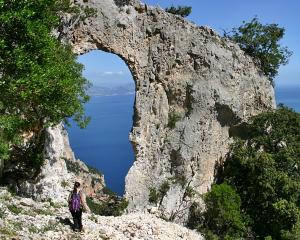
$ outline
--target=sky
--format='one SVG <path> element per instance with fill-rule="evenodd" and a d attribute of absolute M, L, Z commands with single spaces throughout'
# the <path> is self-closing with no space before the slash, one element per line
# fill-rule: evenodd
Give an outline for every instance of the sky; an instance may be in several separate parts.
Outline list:
<path fill-rule="evenodd" d="M 243 21 L 250 21 L 253 17 L 257 16 L 262 23 L 276 23 L 285 28 L 285 35 L 281 42 L 282 46 L 287 46 L 293 53 L 288 64 L 284 66 L 280 67 L 278 75 L 275 80 L 275 86 L 290 85 L 300 85 L 300 0 L 250 0 L 246 1 L 236 0 L 142 0 L 145 4 L 159 6 L 163 8 L 173 5 L 184 5 L 192 7 L 192 13 L 186 18 L 198 25 L 205 25 L 211 27 L 221 34 L 224 30 L 229 31 L 234 27 L 240 26 Z M 79 57 L 79 62 L 83 63 L 86 69 L 84 75 L 93 82 L 93 84 L 107 87 L 120 85 L 129 83 L 133 81 L 129 70 L 123 61 L 117 56 L 112 54 L 99 51 L 94 51 Z"/>

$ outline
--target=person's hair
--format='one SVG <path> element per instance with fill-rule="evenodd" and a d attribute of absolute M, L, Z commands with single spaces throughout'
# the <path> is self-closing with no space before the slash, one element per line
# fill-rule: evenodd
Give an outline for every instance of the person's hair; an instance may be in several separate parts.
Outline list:
<path fill-rule="evenodd" d="M 77 190 L 80 186 L 80 183 L 79 182 L 75 182 L 73 190 L 73 192 L 77 192 Z"/>

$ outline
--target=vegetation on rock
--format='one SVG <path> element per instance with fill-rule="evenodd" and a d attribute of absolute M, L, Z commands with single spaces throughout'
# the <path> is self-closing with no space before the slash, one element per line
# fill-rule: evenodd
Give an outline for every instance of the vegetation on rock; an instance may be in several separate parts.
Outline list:
<path fill-rule="evenodd" d="M 274 78 L 278 73 L 279 65 L 284 65 L 288 63 L 289 57 L 291 56 L 292 52 L 287 49 L 287 47 L 282 47 L 279 42 L 284 35 L 285 29 L 278 26 L 278 24 L 263 24 L 259 22 L 258 18 L 254 17 L 250 22 L 243 22 L 243 25 L 237 28 L 233 28 L 231 32 L 227 33 L 225 31 L 224 36 L 238 43 L 242 50 L 243 50 L 258 61 L 257 63 L 265 75 L 269 78 L 272 83 Z"/>
<path fill-rule="evenodd" d="M 176 121 L 177 123 L 181 118 L 181 114 L 177 112 L 173 111 L 174 112 L 170 112 L 168 116 L 168 126 L 170 129 L 174 129 L 176 125 Z"/>
<path fill-rule="evenodd" d="M 242 202 L 242 207 L 252 220 L 251 226 L 254 232 L 260 237 L 265 237 L 270 236 L 275 239 L 283 239 L 283 236 L 299 230 L 300 218 L 300 173 L 298 169 L 300 165 L 300 115 L 287 107 L 280 106 L 276 111 L 263 113 L 253 118 L 247 129 L 248 139 L 238 140 L 232 147 L 232 154 L 226 162 L 224 170 L 224 181 L 226 181 L 234 187 L 241 198 Z M 299 235 L 294 237 L 299 239 Z"/>
<path fill-rule="evenodd" d="M 110 196 L 107 200 L 99 202 L 89 197 L 87 197 L 87 203 L 92 213 L 103 216 L 118 216 L 122 215 L 124 211 L 128 205 L 128 202 L 123 198 L 118 198 L 115 194 L 114 196 Z"/>
<path fill-rule="evenodd" d="M 300 174 L 299 170 L 300 162 L 300 114 L 284 106 L 280 106 L 277 110 L 260 114 L 252 118 L 246 129 L 248 138 L 238 138 L 232 146 L 230 155 L 225 162 L 220 185 L 214 185 L 209 193 L 205 195 L 207 210 L 203 213 L 197 212 L 195 207 L 191 208 L 190 225 L 208 233 L 208 239 L 236 239 L 236 236 L 242 236 L 246 239 L 300 239 Z"/>
<path fill-rule="evenodd" d="M 186 17 L 190 15 L 192 10 L 192 7 L 188 6 L 178 6 L 176 7 L 172 5 L 171 7 L 165 9 L 165 11 L 173 14 L 183 16 L 181 17 Z"/>
<path fill-rule="evenodd" d="M 218 185 L 213 185 L 210 192 L 209 192 L 204 196 L 204 200 L 206 204 L 206 209 L 203 213 L 198 210 L 197 205 L 193 205 L 191 208 L 189 223 L 189 227 L 195 228 L 206 235 L 208 239 L 238 239 L 244 236 L 246 228 L 245 219 L 241 212 L 241 200 L 239 196 L 234 189 L 234 188 L 225 183 Z"/>

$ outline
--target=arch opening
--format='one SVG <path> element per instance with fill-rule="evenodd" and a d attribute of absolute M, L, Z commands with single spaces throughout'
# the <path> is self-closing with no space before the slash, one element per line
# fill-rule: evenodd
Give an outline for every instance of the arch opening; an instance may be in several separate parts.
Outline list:
<path fill-rule="evenodd" d="M 84 162 L 88 165 L 100 171 L 104 175 L 106 187 L 107 187 L 120 196 L 124 194 L 125 182 L 125 178 L 135 158 L 133 148 L 129 140 L 129 134 L 132 128 L 133 122 L 135 91 L 135 84 L 131 73 L 126 64 L 121 58 L 116 55 L 99 50 L 95 50 L 79 56 L 78 61 L 86 67 L 83 74 L 92 84 L 88 92 L 91 98 L 85 107 L 86 115 L 91 117 L 91 121 L 85 129 L 81 129 L 71 122 L 71 127 L 67 127 L 70 143 L 76 157 Z"/>

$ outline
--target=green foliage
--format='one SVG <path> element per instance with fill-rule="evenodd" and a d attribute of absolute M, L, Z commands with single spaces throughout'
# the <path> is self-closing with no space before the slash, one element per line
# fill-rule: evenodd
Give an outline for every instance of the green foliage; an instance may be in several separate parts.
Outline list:
<path fill-rule="evenodd" d="M 68 181 L 64 180 L 62 181 L 61 182 L 61 186 L 64 188 L 69 187 L 69 185 Z"/>
<path fill-rule="evenodd" d="M 124 211 L 127 207 L 128 206 L 128 202 L 127 200 L 123 198 L 121 199 L 117 199 L 116 197 L 112 197 L 107 200 L 108 201 L 102 202 L 100 203 L 93 200 L 92 198 L 88 197 L 85 199 L 87 200 L 87 204 L 89 207 L 92 213 L 97 214 L 95 215 L 110 216 L 118 216 L 122 215 Z"/>
<path fill-rule="evenodd" d="M 280 39 L 284 36 L 285 29 L 278 26 L 278 24 L 268 24 L 264 25 L 259 22 L 258 18 L 254 18 L 249 22 L 243 22 L 243 25 L 237 28 L 233 28 L 232 33 L 224 33 L 224 37 L 228 37 L 239 44 L 241 48 L 248 54 L 258 60 L 261 69 L 264 73 L 270 80 L 272 82 L 274 78 L 277 74 L 280 65 L 284 65 L 288 63 L 288 60 L 292 53 L 285 47 L 281 47 L 279 43 Z"/>
<path fill-rule="evenodd" d="M 0 219 L 4 219 L 6 215 L 4 210 L 0 209 Z"/>
<path fill-rule="evenodd" d="M 11 205 L 7 205 L 7 207 L 9 210 L 10 211 L 15 214 L 17 215 L 21 213 L 23 209 L 19 207 L 15 206 L 17 205 L 12 204 Z"/>
<path fill-rule="evenodd" d="M 298 239 L 299 232 L 300 183 L 300 174 L 299 170 L 300 162 L 300 115 L 292 110 L 280 105 L 276 111 L 263 113 L 253 118 L 247 128 L 248 139 L 243 140 L 239 139 L 232 147 L 232 151 L 231 155 L 225 164 L 224 175 L 225 181 L 235 187 L 242 201 L 242 209 L 249 215 L 252 220 L 252 228 L 258 237 L 262 238 L 270 236 L 274 239 Z"/>
<path fill-rule="evenodd" d="M 223 183 L 219 185 L 213 185 L 210 192 L 205 195 L 204 200 L 206 204 L 206 210 L 203 215 L 205 220 L 203 226 L 202 226 L 206 231 L 218 236 L 222 239 L 238 238 L 243 236 L 245 232 L 246 228 L 245 222 L 241 213 L 241 200 L 239 196 L 232 187 L 226 184 L 227 183 Z"/>
<path fill-rule="evenodd" d="M 14 239 L 11 237 L 16 237 L 18 235 L 17 232 L 10 227 L 6 226 L 2 226 L 4 227 L 0 227 L 0 235 L 6 237 L 10 237 L 10 239 Z M 6 238 L 1 238 L 4 239 L 8 239 Z"/>
<path fill-rule="evenodd" d="M 177 184 L 179 184 L 183 189 L 186 184 L 187 184 L 187 180 L 185 174 L 182 172 L 176 171 L 174 175 L 168 180 L 172 180 L 172 183 Z"/>
<path fill-rule="evenodd" d="M 172 5 L 171 7 L 165 9 L 165 11 L 173 14 L 183 16 L 181 17 L 186 17 L 190 15 L 192 10 L 192 7 L 188 6 L 178 6 L 176 7 Z"/>
<path fill-rule="evenodd" d="M 181 115 L 179 113 L 175 112 L 170 112 L 168 118 L 168 127 L 172 129 L 174 129 L 176 124 L 176 122 L 177 122 L 181 119 Z"/>
<path fill-rule="evenodd" d="M 230 155 L 225 162 L 220 185 L 213 185 L 211 190 L 203 197 L 206 204 L 206 210 L 202 213 L 196 204 L 191 205 L 188 225 L 204 233 L 207 239 L 284 239 L 289 240 L 300 239 L 300 174 L 299 170 L 300 158 L 300 115 L 292 110 L 280 105 L 277 110 L 260 114 L 252 118 L 241 135 L 232 146 Z"/>
<path fill-rule="evenodd" d="M 70 6 L 70 2 L 66 0 L 22 0 L 18 1 L 2 0 L 0 4 L 0 20 L 1 24 L 0 33 L 0 140 L 0 159 L 11 159 L 10 153 L 16 150 L 19 152 L 22 137 L 26 133 L 33 133 L 38 137 L 46 127 L 54 125 L 62 121 L 66 122 L 69 117 L 73 116 L 74 120 L 83 128 L 89 120 L 84 114 L 84 109 L 83 105 L 89 98 L 86 93 L 89 83 L 81 74 L 83 66 L 76 62 L 76 57 L 72 52 L 69 46 L 63 45 L 50 32 L 61 25 L 60 16 L 62 11 L 68 11 L 74 13 L 79 10 Z M 33 155 L 26 157 L 33 160 L 34 167 L 41 164 L 37 151 L 40 149 L 35 142 L 30 142 L 30 145 L 22 146 L 24 151 L 23 156 L 28 153 Z M 26 150 L 31 147 L 35 148 L 34 152 Z"/>
<path fill-rule="evenodd" d="M 29 226 L 28 229 L 30 233 L 38 233 L 39 231 L 39 229 L 33 224 Z"/>
<path fill-rule="evenodd" d="M 159 194 L 155 188 L 150 188 L 149 191 L 149 201 L 150 203 L 154 203 L 157 204 L 159 199 Z"/>
<path fill-rule="evenodd" d="M 90 173 L 102 176 L 103 174 L 100 172 L 101 171 L 96 168 L 91 166 L 90 166 L 86 164 L 86 165 L 88 168 Z"/>
<path fill-rule="evenodd" d="M 187 186 L 185 190 L 184 197 L 190 197 L 190 198 L 194 196 L 196 192 L 195 191 L 191 186 Z"/>
<path fill-rule="evenodd" d="M 58 223 L 51 223 L 49 222 L 48 224 L 43 227 L 43 228 L 39 230 L 39 232 L 44 233 L 48 231 L 57 231 L 57 229 Z"/>
<path fill-rule="evenodd" d="M 78 163 L 71 160 L 65 159 L 66 166 L 68 171 L 76 174 L 79 174 L 82 169 L 81 168 L 81 167 Z"/>
<path fill-rule="evenodd" d="M 170 184 L 169 181 L 164 181 L 160 186 L 158 189 L 158 190 L 154 188 L 150 188 L 149 191 L 149 202 L 157 204 L 159 201 L 160 205 L 165 195 L 166 195 L 170 188 Z"/>
<path fill-rule="evenodd" d="M 170 187 L 170 185 L 168 181 L 164 181 L 160 187 L 158 191 L 159 191 L 160 196 L 165 196 L 168 191 L 169 191 Z"/>
<path fill-rule="evenodd" d="M 37 214 L 38 215 L 50 215 L 50 216 L 54 214 L 53 211 L 52 211 L 49 209 L 44 208 L 46 209 L 36 208 L 32 210 L 34 211 L 33 212 Z"/>
<path fill-rule="evenodd" d="M 113 197 L 116 196 L 116 193 L 111 190 L 110 188 L 106 187 L 105 186 L 102 190 L 103 194 L 105 194 L 109 195 Z"/>

